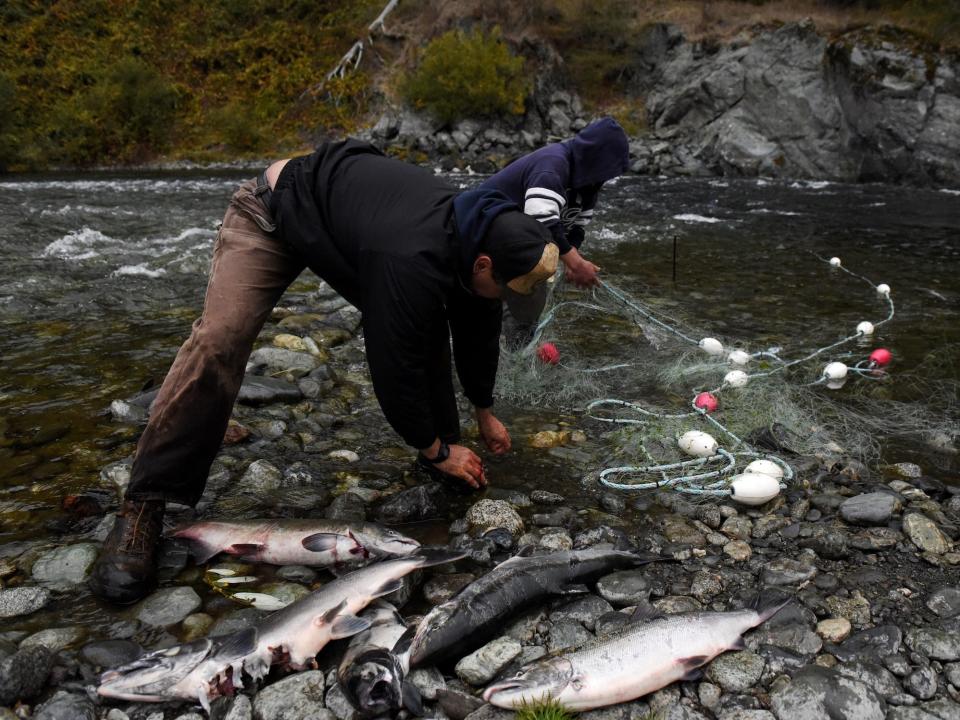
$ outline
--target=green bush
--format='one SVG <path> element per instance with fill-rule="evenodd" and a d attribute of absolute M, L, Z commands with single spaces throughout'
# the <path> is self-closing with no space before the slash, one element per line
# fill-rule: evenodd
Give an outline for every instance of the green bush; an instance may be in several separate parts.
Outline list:
<path fill-rule="evenodd" d="M 448 125 L 460 119 L 522 114 L 529 85 L 523 75 L 524 59 L 513 55 L 502 40 L 499 29 L 495 28 L 491 33 L 450 31 L 432 40 L 424 49 L 417 68 L 402 85 L 401 91 L 406 100 L 415 107 L 429 112 Z"/>
<path fill-rule="evenodd" d="M 6 76 L 0 75 L 0 171 L 4 170 L 17 161 L 19 144 L 18 135 L 20 120 L 20 115 L 15 84 Z"/>
<path fill-rule="evenodd" d="M 53 110 L 48 142 L 50 156 L 56 161 L 82 165 L 107 159 L 130 160 L 165 149 L 171 138 L 177 103 L 177 91 L 156 69 L 138 58 L 130 57 L 121 60 L 88 88 L 77 92 L 61 101 Z"/>

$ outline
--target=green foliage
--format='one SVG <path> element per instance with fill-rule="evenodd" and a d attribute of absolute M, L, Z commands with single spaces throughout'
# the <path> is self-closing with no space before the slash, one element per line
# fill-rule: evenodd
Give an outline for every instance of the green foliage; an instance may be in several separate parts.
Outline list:
<path fill-rule="evenodd" d="M 574 715 L 553 699 L 544 699 L 530 703 L 523 703 L 516 711 L 515 720 L 573 720 Z"/>
<path fill-rule="evenodd" d="M 0 74 L 0 171 L 17 162 L 19 141 L 18 134 L 20 122 L 20 109 L 15 84 L 6 76 Z"/>
<path fill-rule="evenodd" d="M 524 60 L 512 54 L 502 39 L 498 27 L 489 33 L 474 31 L 468 34 L 458 30 L 448 32 L 432 40 L 424 49 L 417 68 L 402 85 L 401 93 L 414 107 L 428 111 L 446 124 L 467 118 L 480 118 L 522 114 L 529 86 L 524 77 Z"/>

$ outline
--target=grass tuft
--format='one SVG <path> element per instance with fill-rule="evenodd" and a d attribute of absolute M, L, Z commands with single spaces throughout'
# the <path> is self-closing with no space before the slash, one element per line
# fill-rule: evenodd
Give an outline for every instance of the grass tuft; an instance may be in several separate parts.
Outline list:
<path fill-rule="evenodd" d="M 552 699 L 546 698 L 529 703 L 525 702 L 516 710 L 516 720 L 572 720 L 575 714 L 566 709 L 559 703 Z"/>

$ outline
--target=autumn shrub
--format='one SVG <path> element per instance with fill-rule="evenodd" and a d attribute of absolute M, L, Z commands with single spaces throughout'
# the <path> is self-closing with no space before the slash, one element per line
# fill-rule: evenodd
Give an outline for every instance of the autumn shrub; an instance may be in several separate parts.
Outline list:
<path fill-rule="evenodd" d="M 465 118 L 482 118 L 522 114 L 529 85 L 525 78 L 523 58 L 513 55 L 503 40 L 499 28 L 490 32 L 476 31 L 468 33 L 458 30 L 450 31 L 432 40 L 422 51 L 417 67 L 401 86 L 401 91 L 406 100 L 416 108 L 429 112 L 442 122 L 449 124 Z"/>
<path fill-rule="evenodd" d="M 18 135 L 20 120 L 20 111 L 15 84 L 6 76 L 0 74 L 0 172 L 16 162 L 20 143 Z"/>

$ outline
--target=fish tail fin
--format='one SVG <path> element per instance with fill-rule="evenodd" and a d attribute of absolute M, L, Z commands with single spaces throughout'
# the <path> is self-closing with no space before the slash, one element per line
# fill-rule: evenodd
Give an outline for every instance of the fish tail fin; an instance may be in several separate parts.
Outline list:
<path fill-rule="evenodd" d="M 401 685 L 402 706 L 416 717 L 423 717 L 425 713 L 421 694 L 418 688 L 411 682 L 405 679 Z"/>
<path fill-rule="evenodd" d="M 792 598 L 779 596 L 772 598 L 763 598 L 762 593 L 758 593 L 753 602 L 752 607 L 757 613 L 759 617 L 757 625 L 764 623 L 775 615 L 793 600 Z"/>
<path fill-rule="evenodd" d="M 191 554 L 196 564 L 203 564 L 222 551 L 221 547 L 204 541 L 198 538 L 189 538 L 189 536 L 182 536 L 190 539 L 190 548 Z"/>
<path fill-rule="evenodd" d="M 424 568 L 455 561 L 466 557 L 466 552 L 452 551 L 445 549 L 420 548 L 416 553 L 405 558 L 418 561 L 418 567 Z"/>

